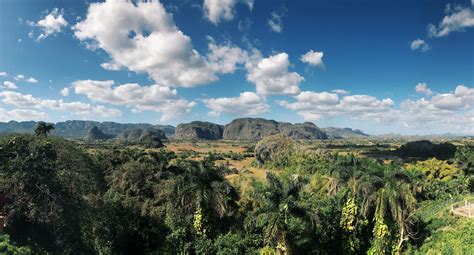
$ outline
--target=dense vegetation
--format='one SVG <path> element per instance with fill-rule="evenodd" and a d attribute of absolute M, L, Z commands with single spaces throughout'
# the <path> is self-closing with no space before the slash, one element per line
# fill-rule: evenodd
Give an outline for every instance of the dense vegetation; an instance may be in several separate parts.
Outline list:
<path fill-rule="evenodd" d="M 150 150 L 120 145 L 113 145 L 96 149 L 86 149 L 71 141 L 44 136 L 12 135 L 0 140 L 0 191 L 7 199 L 7 204 L 1 210 L 10 214 L 9 222 L 0 236 L 0 253 L 16 254 L 35 253 L 74 254 L 307 254 L 387 254 L 408 251 L 414 253 L 468 254 L 474 250 L 473 223 L 471 219 L 454 217 L 449 212 L 450 204 L 469 198 L 474 190 L 473 171 L 474 153 L 470 147 L 458 147 L 455 157 L 445 161 L 434 158 L 405 164 L 331 153 L 322 154 L 299 151 L 288 139 L 284 143 L 260 144 L 256 148 L 259 167 L 275 170 L 268 173 L 266 181 L 251 180 L 249 188 L 244 192 L 228 181 L 225 176 L 229 169 L 215 162 L 221 156 L 212 154 L 199 161 L 193 161 L 162 148 Z"/>

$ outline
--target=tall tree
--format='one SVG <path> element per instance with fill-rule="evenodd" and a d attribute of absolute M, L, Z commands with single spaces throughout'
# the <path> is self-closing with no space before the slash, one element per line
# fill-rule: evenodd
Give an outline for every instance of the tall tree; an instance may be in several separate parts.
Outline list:
<path fill-rule="evenodd" d="M 256 227 L 262 229 L 264 236 L 264 243 L 268 246 L 279 250 L 288 253 L 291 249 L 288 235 L 290 222 L 291 218 L 305 218 L 304 212 L 297 204 L 301 191 L 308 181 L 300 176 L 295 175 L 291 176 L 289 180 L 282 181 L 274 174 L 268 172 L 267 177 L 268 183 L 262 192 L 258 192 L 256 195 L 261 202 L 261 205 L 255 209 L 254 214 L 249 216 L 246 223 L 248 228 Z"/>
<path fill-rule="evenodd" d="M 176 205 L 180 207 L 183 211 L 194 212 L 194 226 L 197 233 L 204 236 L 209 235 L 209 229 L 212 218 L 216 216 L 220 219 L 235 212 L 237 206 L 236 202 L 239 197 L 237 191 L 224 177 L 220 168 L 215 167 L 212 161 L 206 160 L 201 162 L 189 161 L 180 161 L 177 166 L 185 171 L 178 176 L 175 188 L 176 193 L 178 196 L 178 202 Z"/>
<path fill-rule="evenodd" d="M 48 123 L 41 121 L 40 122 L 39 121 L 35 130 L 35 135 L 38 136 L 45 136 L 45 137 L 54 129 L 54 125 L 52 123 Z"/>
<path fill-rule="evenodd" d="M 408 240 L 411 230 L 411 225 L 407 220 L 411 213 L 415 208 L 416 202 L 411 177 L 405 170 L 397 168 L 396 166 L 390 164 L 388 165 L 383 165 L 381 169 L 377 171 L 371 171 L 366 174 L 361 176 L 357 181 L 357 198 L 360 202 L 362 215 L 366 218 L 372 218 L 375 225 L 373 231 L 374 237 L 372 247 L 369 251 L 378 254 L 390 253 L 396 251 L 400 251 L 404 244 Z"/>

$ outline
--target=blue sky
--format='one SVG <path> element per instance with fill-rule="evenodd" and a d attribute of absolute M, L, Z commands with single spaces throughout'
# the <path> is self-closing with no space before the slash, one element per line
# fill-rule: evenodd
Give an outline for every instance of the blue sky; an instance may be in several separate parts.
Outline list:
<path fill-rule="evenodd" d="M 260 117 L 292 122 L 311 121 L 322 127 L 330 126 L 359 128 L 374 134 L 390 133 L 413 134 L 445 133 L 447 132 L 474 134 L 474 33 L 473 3 L 469 1 L 388 1 L 372 1 L 324 0 L 312 1 L 206 0 L 134 2 L 114 1 L 49 1 L 5 0 L 0 2 L 0 121 L 19 120 L 45 120 L 54 122 L 72 119 L 83 119 L 176 124 L 193 120 L 206 120 L 224 124 L 237 117 Z"/>

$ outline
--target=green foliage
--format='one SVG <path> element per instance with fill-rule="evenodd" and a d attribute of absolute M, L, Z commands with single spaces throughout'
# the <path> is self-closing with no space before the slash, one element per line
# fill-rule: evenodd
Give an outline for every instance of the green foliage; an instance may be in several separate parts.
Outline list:
<path fill-rule="evenodd" d="M 451 205 L 456 201 L 462 201 L 472 199 L 472 195 L 468 196 L 461 196 L 450 199 L 443 199 L 426 201 L 420 204 L 420 207 L 415 216 L 421 218 L 425 224 L 423 227 L 423 234 L 409 248 L 409 252 L 413 254 L 472 254 L 474 251 L 474 234 L 472 230 L 474 226 L 472 219 L 455 216 L 450 213 Z"/>
<path fill-rule="evenodd" d="M 344 239 L 344 249 L 345 253 L 350 254 L 354 254 L 358 249 L 358 241 L 355 237 L 356 231 L 356 223 L 358 214 L 357 212 L 358 208 L 354 197 L 350 197 L 346 202 L 342 210 L 340 223 L 342 230 L 345 234 Z"/>
<path fill-rule="evenodd" d="M 311 219 L 304 212 L 298 203 L 300 196 L 300 192 L 307 183 L 307 180 L 296 175 L 289 178 L 281 179 L 271 173 L 267 173 L 267 185 L 263 187 L 263 191 L 254 193 L 254 199 L 260 202 L 258 206 L 246 218 L 246 228 L 251 231 L 262 231 L 265 245 L 275 248 L 286 250 L 291 249 L 294 243 L 290 233 L 294 231 L 305 231 L 307 227 L 311 225 Z"/>
<path fill-rule="evenodd" d="M 234 233 L 229 232 L 229 233 L 217 237 L 214 243 L 214 249 L 218 255 L 227 255 L 250 254 L 257 254 L 259 248 L 262 244 L 262 240 L 261 236 L 256 234 Z"/>
<path fill-rule="evenodd" d="M 13 243 L 8 235 L 0 233 L 0 252 L 1 254 L 10 255 L 22 255 L 31 254 L 31 250 L 27 247 L 20 247 Z"/>
<path fill-rule="evenodd" d="M 43 137 L 35 137 L 27 135 L 15 135 L 4 138 L 0 143 L 0 194 L 4 194 L 8 200 L 7 208 L 13 213 L 7 229 L 12 239 L 22 244 L 52 252 L 70 252 L 74 250 L 78 251 L 85 249 L 81 239 L 81 214 L 85 209 L 85 199 L 96 187 L 94 168 L 91 159 L 86 154 L 71 143 L 61 139 L 47 139 Z"/>
<path fill-rule="evenodd" d="M 374 239 L 372 241 L 372 246 L 368 251 L 367 253 L 371 255 L 386 254 L 390 254 L 393 240 L 392 234 L 390 230 L 383 217 L 379 215 L 377 215 L 375 219 L 375 226 L 373 230 Z"/>
<path fill-rule="evenodd" d="M 448 163 L 447 161 L 439 160 L 435 158 L 433 158 L 423 161 L 419 161 L 414 164 L 410 164 L 407 166 L 407 170 L 418 171 L 424 174 L 429 181 L 449 181 L 454 178 L 459 177 L 460 173 L 459 169 L 455 166 Z"/>
<path fill-rule="evenodd" d="M 250 178 L 244 183 L 232 185 L 224 176 L 233 171 L 225 165 L 216 165 L 215 161 L 225 159 L 239 160 L 247 155 L 236 153 L 210 153 L 200 161 L 179 157 L 164 148 L 157 150 L 147 150 L 120 146 L 96 147 L 86 151 L 74 142 L 41 136 L 16 136 L 4 137 L 0 142 L 0 193 L 8 198 L 8 202 L 2 211 L 12 213 L 12 218 L 0 239 L 0 253 L 15 254 L 35 253 L 90 254 L 341 254 L 437 253 L 469 253 L 473 248 L 472 221 L 449 215 L 449 206 L 469 191 L 470 179 L 469 164 L 472 152 L 466 149 L 459 149 L 454 164 L 434 159 L 403 165 L 395 162 L 389 163 L 348 154 L 300 152 L 291 140 L 269 140 L 256 146 L 257 158 L 267 167 L 280 169 L 269 173 L 263 182 Z"/>
<path fill-rule="evenodd" d="M 466 176 L 473 175 L 474 175 L 474 150 L 472 147 L 466 146 L 462 146 L 456 151 L 455 158 L 456 162 L 459 166 Z"/>

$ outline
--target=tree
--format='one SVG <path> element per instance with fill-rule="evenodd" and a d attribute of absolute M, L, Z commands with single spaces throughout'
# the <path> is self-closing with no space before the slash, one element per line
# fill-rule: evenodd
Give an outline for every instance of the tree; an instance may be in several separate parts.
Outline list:
<path fill-rule="evenodd" d="M 178 162 L 177 167 L 181 168 L 184 172 L 178 175 L 176 180 L 175 191 L 178 196 L 176 206 L 179 206 L 181 210 L 194 213 L 194 227 L 198 235 L 208 237 L 214 233 L 209 232 L 213 222 L 218 223 L 212 220 L 216 218 L 221 219 L 234 213 L 237 207 L 236 201 L 240 197 L 235 189 L 224 177 L 221 169 L 215 167 L 212 161 L 208 160 L 199 162 L 193 161 L 182 161 Z"/>
<path fill-rule="evenodd" d="M 38 136 L 42 136 L 46 137 L 51 131 L 52 130 L 54 129 L 54 125 L 52 123 L 48 123 L 41 121 L 40 122 L 39 121 L 35 130 L 35 135 Z"/>
<path fill-rule="evenodd" d="M 369 173 L 377 175 L 375 177 L 365 176 L 361 177 L 357 184 L 358 198 L 362 205 L 362 212 L 364 217 L 368 218 L 373 215 L 372 219 L 375 224 L 373 231 L 373 239 L 372 246 L 368 253 L 377 254 L 385 254 L 397 251 L 401 251 L 405 242 L 408 240 L 411 233 L 411 225 L 408 220 L 410 213 L 414 211 L 416 202 L 410 175 L 405 170 L 397 168 L 395 165 L 383 165 L 381 171 Z"/>
<path fill-rule="evenodd" d="M 83 243 L 81 237 L 81 227 L 85 220 L 83 216 L 87 207 L 85 201 L 87 196 L 95 191 L 95 181 L 94 164 L 87 154 L 83 152 L 71 142 L 57 138 L 44 139 L 29 135 L 15 135 L 7 137 L 0 141 L 0 194 L 4 194 L 9 201 L 6 207 L 13 214 L 5 231 L 10 235 L 11 239 L 21 245 L 31 246 L 38 253 L 48 252 L 57 253 L 85 252 L 89 249 Z"/>
<path fill-rule="evenodd" d="M 305 217 L 305 213 L 298 205 L 298 200 L 300 196 L 300 192 L 308 181 L 300 176 L 296 175 L 292 176 L 287 180 L 283 181 L 279 179 L 275 174 L 267 173 L 267 183 L 263 190 L 255 195 L 261 204 L 256 208 L 252 214 L 247 217 L 246 222 L 246 227 L 250 229 L 253 228 L 262 229 L 265 245 L 283 252 L 290 252 L 291 248 L 290 239 L 288 235 L 290 225 L 296 221 L 302 221 L 308 223 L 309 219 Z M 309 224 L 303 224 L 307 226 Z"/>

